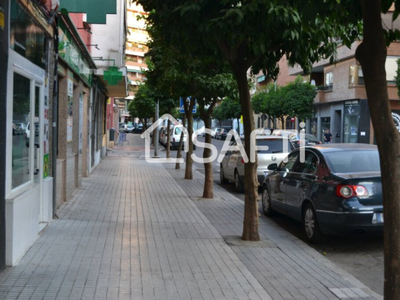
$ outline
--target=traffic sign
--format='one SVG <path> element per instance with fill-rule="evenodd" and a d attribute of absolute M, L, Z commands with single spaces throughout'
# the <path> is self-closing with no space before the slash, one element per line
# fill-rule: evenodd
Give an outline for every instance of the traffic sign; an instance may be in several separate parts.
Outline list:
<path fill-rule="evenodd" d="M 185 103 L 182 97 L 180 97 L 180 113 L 185 113 L 185 111 L 184 107 Z M 192 111 L 192 113 L 196 113 L 197 111 L 196 98 L 194 104 Z M 190 95 L 186 100 L 191 99 Z M 188 100 L 187 103 L 189 102 Z"/>

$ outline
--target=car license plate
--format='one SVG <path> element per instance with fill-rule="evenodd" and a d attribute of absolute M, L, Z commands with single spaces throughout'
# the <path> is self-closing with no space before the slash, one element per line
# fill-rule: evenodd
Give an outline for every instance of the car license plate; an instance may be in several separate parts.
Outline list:
<path fill-rule="evenodd" d="M 384 223 L 384 217 L 383 213 L 375 213 L 373 214 L 372 223 L 375 224 L 380 224 Z"/>

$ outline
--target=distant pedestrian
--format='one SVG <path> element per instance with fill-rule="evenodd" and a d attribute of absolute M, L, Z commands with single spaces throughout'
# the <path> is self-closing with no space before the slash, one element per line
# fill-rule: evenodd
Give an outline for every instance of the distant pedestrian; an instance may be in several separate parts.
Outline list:
<path fill-rule="evenodd" d="M 329 129 L 326 129 L 326 130 L 324 134 L 324 143 L 328 144 L 331 143 L 332 138 L 332 134 L 331 134 Z"/>

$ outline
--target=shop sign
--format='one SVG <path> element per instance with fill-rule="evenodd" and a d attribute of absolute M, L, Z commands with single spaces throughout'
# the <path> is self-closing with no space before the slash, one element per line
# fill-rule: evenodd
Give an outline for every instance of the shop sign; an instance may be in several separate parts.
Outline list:
<path fill-rule="evenodd" d="M 83 56 L 72 36 L 66 27 L 64 23 L 60 21 L 59 24 L 59 54 L 67 63 L 71 69 L 78 73 L 81 77 L 87 84 L 91 85 L 92 81 L 92 73 L 90 69 L 89 65 L 87 61 Z"/>
<path fill-rule="evenodd" d="M 69 12 L 86 13 L 86 18 L 87 23 L 94 24 L 106 24 L 106 14 L 117 14 L 117 5 L 116 0 L 84 0 L 86 1 L 78 0 L 60 0 L 60 10 L 65 10 Z"/>

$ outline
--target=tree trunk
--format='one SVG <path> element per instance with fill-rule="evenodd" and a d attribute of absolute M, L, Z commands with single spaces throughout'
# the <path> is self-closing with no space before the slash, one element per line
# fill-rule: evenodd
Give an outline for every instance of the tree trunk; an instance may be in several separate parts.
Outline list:
<path fill-rule="evenodd" d="M 400 137 L 392 119 L 386 79 L 385 62 L 387 54 L 387 50 L 385 40 L 383 33 L 381 15 L 381 1 L 371 1 L 361 0 L 364 25 L 363 41 L 356 51 L 356 58 L 361 64 L 364 76 L 370 114 L 379 151 L 382 182 L 384 209 L 384 265 L 385 269 L 384 276 L 384 299 L 400 299 L 400 188 L 399 182 L 400 178 Z"/>
<path fill-rule="evenodd" d="M 182 157 L 182 153 L 181 155 L 182 150 L 183 140 L 184 134 L 182 130 L 179 143 L 177 151 L 177 159 L 183 158 Z M 181 163 L 177 162 L 175 168 L 176 169 L 180 169 L 180 164 Z M 185 125 L 185 115 L 183 115 L 183 119 L 182 121 L 184 127 Z"/>
<path fill-rule="evenodd" d="M 187 128 L 188 134 L 187 138 L 189 143 L 189 150 L 186 154 L 186 162 L 185 175 L 184 179 L 193 179 L 193 175 L 192 168 L 193 162 L 191 156 L 193 152 L 193 144 L 192 140 L 193 130 L 193 123 L 192 112 L 194 105 L 194 98 L 192 98 L 189 103 L 189 105 L 184 105 L 185 109 L 185 113 L 187 121 Z"/>
<path fill-rule="evenodd" d="M 167 127 L 167 137 L 166 154 L 166 158 L 170 158 L 170 132 L 171 122 L 168 118 Z"/>
<path fill-rule="evenodd" d="M 205 174 L 205 178 L 203 190 L 203 198 L 207 198 L 212 199 L 213 197 L 213 171 L 212 162 L 208 163 L 204 163 Z M 211 115 L 216 102 L 213 102 L 205 112 L 204 103 L 201 105 L 199 107 L 201 117 L 203 120 L 206 128 L 211 130 Z M 203 158 L 205 159 L 210 157 L 212 153 L 210 148 L 204 148 L 203 154 Z M 211 144 L 211 135 L 205 133 L 205 143 Z"/>
<path fill-rule="evenodd" d="M 244 181 L 245 197 L 245 207 L 242 239 L 249 241 L 260 241 L 258 226 L 259 217 L 258 212 L 258 182 L 256 174 L 257 164 L 257 159 L 254 163 L 249 162 L 245 164 L 245 177 Z M 251 133 L 254 129 L 254 119 L 247 79 L 247 68 L 241 66 L 236 62 L 234 66 L 231 62 L 238 85 L 240 100 L 242 111 L 244 126 L 244 132 L 245 150 L 248 157 L 250 160 L 250 139 Z"/>

